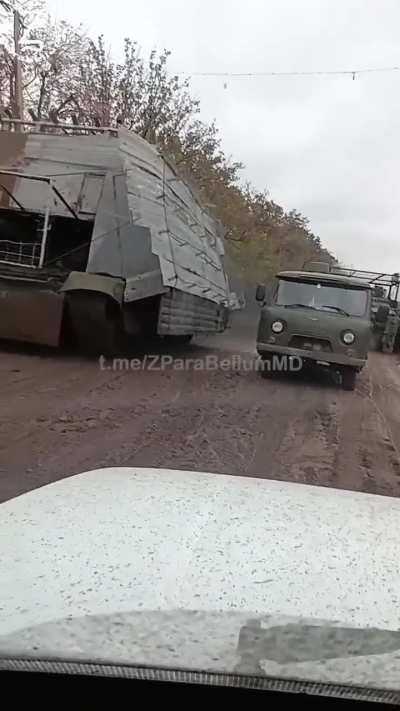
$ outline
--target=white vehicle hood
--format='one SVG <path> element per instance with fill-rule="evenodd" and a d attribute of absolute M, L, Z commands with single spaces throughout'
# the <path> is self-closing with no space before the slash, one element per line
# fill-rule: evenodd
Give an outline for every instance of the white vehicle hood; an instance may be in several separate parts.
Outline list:
<path fill-rule="evenodd" d="M 26 494 L 0 505 L 1 574 L 0 631 L 0 667 L 13 659 L 54 660 L 198 670 L 220 673 L 250 674 L 383 689 L 400 689 L 400 530 L 400 501 L 392 498 L 259 479 L 157 469 L 110 468 L 77 475 Z"/>

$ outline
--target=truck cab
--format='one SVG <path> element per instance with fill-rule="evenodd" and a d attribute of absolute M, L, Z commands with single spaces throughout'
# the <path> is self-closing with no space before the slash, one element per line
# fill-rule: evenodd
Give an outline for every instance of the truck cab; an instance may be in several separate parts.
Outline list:
<path fill-rule="evenodd" d="M 283 357 L 296 358 L 301 365 L 320 364 L 331 368 L 340 373 L 344 390 L 354 390 L 357 374 L 366 364 L 371 337 L 371 286 L 364 281 L 335 273 L 310 271 L 282 271 L 276 275 L 273 286 L 268 295 L 263 285 L 257 287 L 256 299 L 262 304 L 257 335 L 257 350 L 263 362 L 262 374 L 265 378 L 274 368 L 272 364 Z"/>

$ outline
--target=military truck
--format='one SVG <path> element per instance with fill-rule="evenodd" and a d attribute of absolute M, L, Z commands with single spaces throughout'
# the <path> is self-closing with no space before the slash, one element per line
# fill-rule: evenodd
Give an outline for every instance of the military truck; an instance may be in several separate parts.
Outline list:
<path fill-rule="evenodd" d="M 262 304 L 257 337 L 257 350 L 263 362 L 262 375 L 267 378 L 274 370 L 274 364 L 284 356 L 288 359 L 297 359 L 303 367 L 318 364 L 328 367 L 340 374 L 343 390 L 354 390 L 357 376 L 366 363 L 370 346 L 372 291 L 369 283 L 356 278 L 330 272 L 330 268 L 321 264 L 316 272 L 311 264 L 308 271 L 283 271 L 277 274 L 268 296 L 264 285 L 257 286 L 256 299 Z"/>
<path fill-rule="evenodd" d="M 224 263 L 223 227 L 202 204 L 192 187 L 182 179 L 173 165 L 157 148 L 128 130 L 64 124 L 25 122 L 1 118 L 0 143 L 0 338 L 58 346 L 66 339 L 87 350 L 105 353 L 117 351 L 122 338 L 134 343 L 145 336 L 166 338 L 178 342 L 188 342 L 195 333 L 222 332 L 228 323 L 230 310 L 239 307 L 237 296 L 231 292 Z"/>

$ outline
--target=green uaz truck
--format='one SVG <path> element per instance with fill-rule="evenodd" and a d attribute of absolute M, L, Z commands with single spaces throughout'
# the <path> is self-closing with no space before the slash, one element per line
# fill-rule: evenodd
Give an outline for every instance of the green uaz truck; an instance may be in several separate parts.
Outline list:
<path fill-rule="evenodd" d="M 272 363 L 283 359 L 295 359 L 303 365 L 318 364 L 327 366 L 339 372 L 344 390 L 354 390 L 357 375 L 366 363 L 371 340 L 371 286 L 364 281 L 350 277 L 323 270 L 324 265 L 320 265 L 320 271 L 283 271 L 277 274 L 272 288 L 268 294 L 264 285 L 257 286 L 256 299 L 262 304 L 257 337 L 257 350 L 263 362 L 262 374 L 265 378 L 274 368 Z"/>

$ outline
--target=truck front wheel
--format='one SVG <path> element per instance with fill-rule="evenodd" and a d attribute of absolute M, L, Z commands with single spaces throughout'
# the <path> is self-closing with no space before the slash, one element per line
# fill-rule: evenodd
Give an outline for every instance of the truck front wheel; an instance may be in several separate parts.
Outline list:
<path fill-rule="evenodd" d="M 273 376 L 273 361 L 274 353 L 263 353 L 261 356 L 261 361 L 260 372 L 262 378 L 269 378 Z"/>
<path fill-rule="evenodd" d="M 341 370 L 342 388 L 347 391 L 354 391 L 356 383 L 357 369 L 350 367 L 345 367 Z"/>

